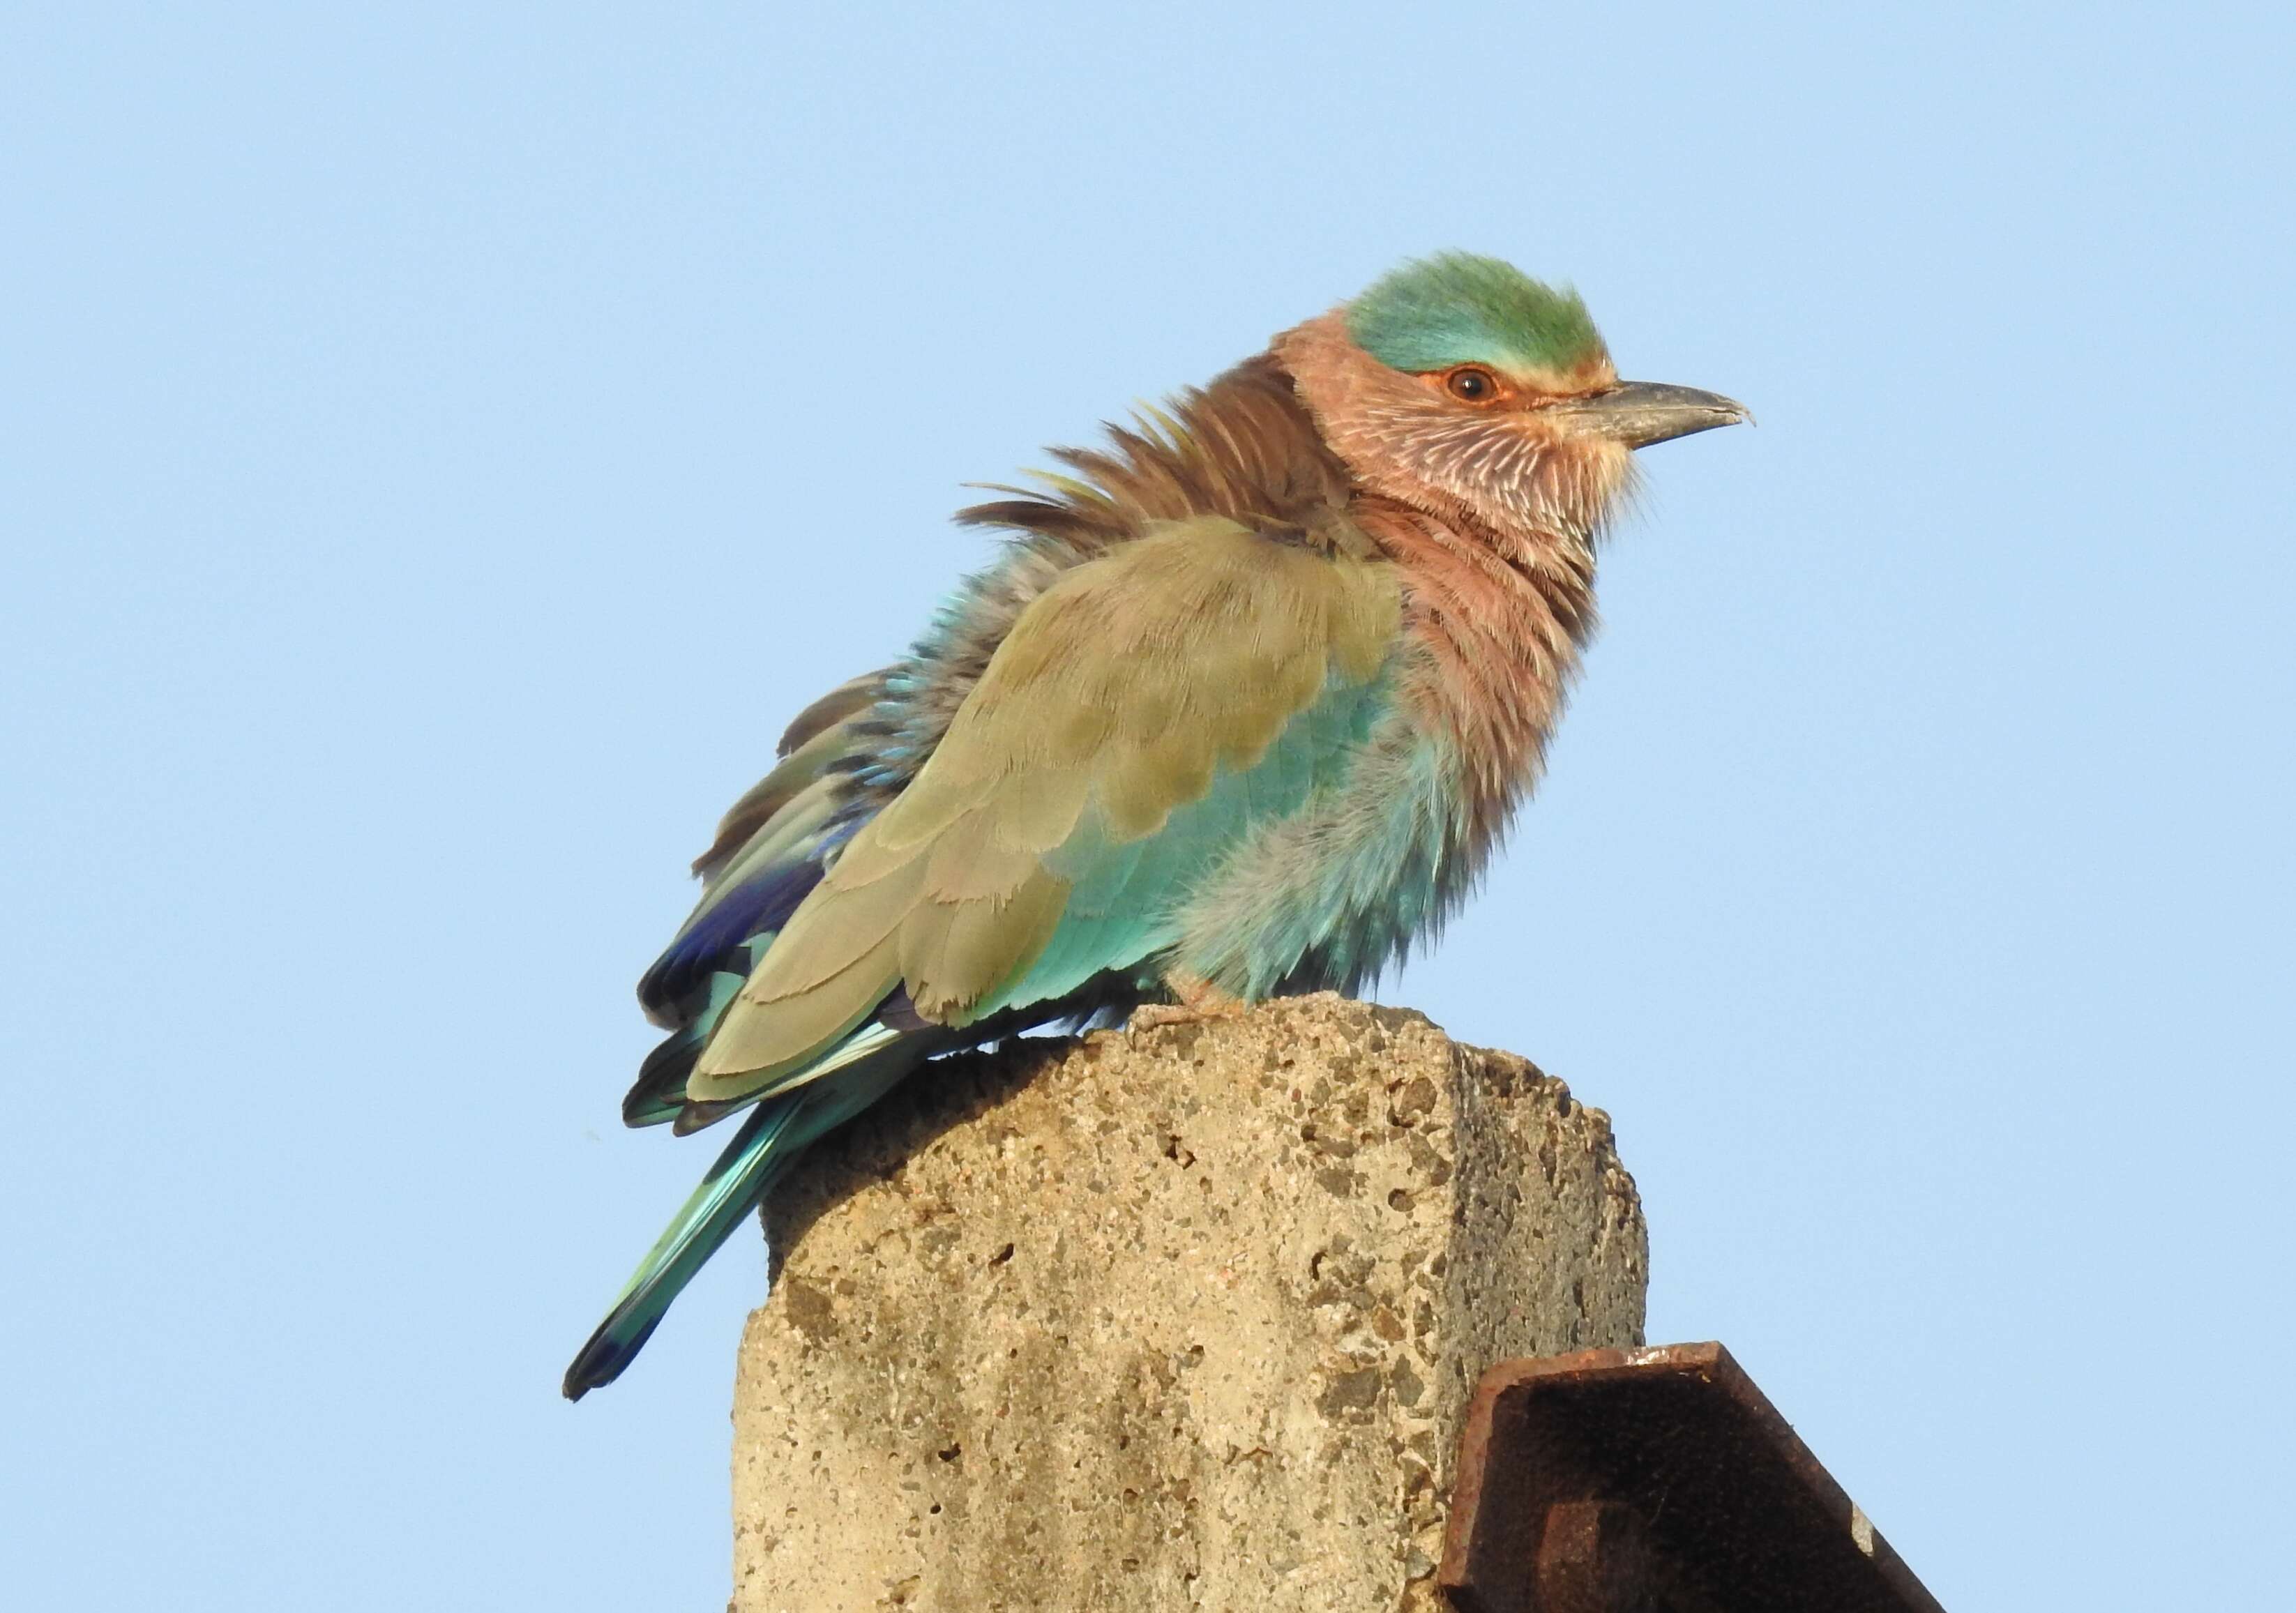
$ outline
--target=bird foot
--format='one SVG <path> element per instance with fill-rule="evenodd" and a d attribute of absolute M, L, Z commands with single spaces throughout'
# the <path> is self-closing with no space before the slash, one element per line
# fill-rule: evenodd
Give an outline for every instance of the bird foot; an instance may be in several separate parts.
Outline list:
<path fill-rule="evenodd" d="M 1248 1011 L 1250 1004 L 1201 980 L 1190 978 L 1168 978 L 1165 983 L 1179 1000 L 1176 1003 L 1146 1003 L 1135 1010 L 1127 1024 L 1129 1031 L 1242 1017 Z"/>

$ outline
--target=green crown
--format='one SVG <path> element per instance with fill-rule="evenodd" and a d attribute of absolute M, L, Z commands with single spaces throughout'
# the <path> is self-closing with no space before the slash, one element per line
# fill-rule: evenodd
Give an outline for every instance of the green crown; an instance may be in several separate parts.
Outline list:
<path fill-rule="evenodd" d="M 1427 373 L 1464 364 L 1480 364 L 1512 372 L 1563 371 L 1603 354 L 1603 343 L 1577 291 L 1549 287 L 1498 259 L 1452 251 L 1405 264 L 1380 280 L 1348 306 L 1347 328 L 1356 343 L 1385 365 L 1408 373 Z"/>

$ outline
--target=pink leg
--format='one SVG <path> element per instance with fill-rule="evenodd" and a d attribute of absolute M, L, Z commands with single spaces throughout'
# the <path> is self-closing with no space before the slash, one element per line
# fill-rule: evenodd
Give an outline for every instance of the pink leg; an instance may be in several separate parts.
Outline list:
<path fill-rule="evenodd" d="M 1144 1004 L 1133 1012 L 1127 1028 L 1137 1029 L 1235 1017 L 1247 1012 L 1250 1005 L 1197 977 L 1176 972 L 1166 976 L 1163 983 L 1177 1000 L 1174 1003 Z"/>

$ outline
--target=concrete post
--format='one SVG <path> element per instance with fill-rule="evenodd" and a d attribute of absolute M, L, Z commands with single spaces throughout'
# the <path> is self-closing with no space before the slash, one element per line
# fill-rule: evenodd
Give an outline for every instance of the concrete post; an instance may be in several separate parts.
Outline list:
<path fill-rule="evenodd" d="M 767 1210 L 783 1269 L 742 1344 L 734 1413 L 735 1594 L 737 1613 L 1246 1610 L 1431 1609 L 1453 1453 L 1466 1398 L 1481 1370 L 1499 1359 L 1640 1343 L 1648 1249 L 1638 1202 L 1603 1117 L 1517 1056 L 1453 1044 L 1421 1015 L 1321 995 L 1270 1004 L 1242 1016 L 1025 1044 L 1004 1057 L 954 1059 L 927 1072 L 827 1146 Z"/>

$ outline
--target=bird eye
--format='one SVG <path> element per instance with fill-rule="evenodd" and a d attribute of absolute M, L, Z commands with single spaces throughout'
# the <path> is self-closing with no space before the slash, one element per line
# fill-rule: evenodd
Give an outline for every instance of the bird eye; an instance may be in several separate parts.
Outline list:
<path fill-rule="evenodd" d="M 1472 403 L 1488 402 L 1497 396 L 1499 389 L 1497 380 L 1490 371 L 1476 366 L 1464 366 L 1450 372 L 1446 379 L 1446 386 L 1450 394 L 1462 400 Z"/>

